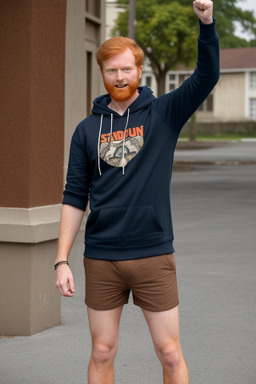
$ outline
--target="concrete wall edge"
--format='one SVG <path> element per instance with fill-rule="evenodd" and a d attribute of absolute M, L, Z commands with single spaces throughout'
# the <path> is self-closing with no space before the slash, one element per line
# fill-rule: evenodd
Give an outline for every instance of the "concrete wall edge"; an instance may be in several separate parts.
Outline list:
<path fill-rule="evenodd" d="M 18 208 L 0 207 L 0 241 L 3 242 L 26 243 L 38 243 L 53 240 L 58 238 L 60 216 L 62 204 L 56 204 L 58 205 L 53 205 L 29 208 Z"/>

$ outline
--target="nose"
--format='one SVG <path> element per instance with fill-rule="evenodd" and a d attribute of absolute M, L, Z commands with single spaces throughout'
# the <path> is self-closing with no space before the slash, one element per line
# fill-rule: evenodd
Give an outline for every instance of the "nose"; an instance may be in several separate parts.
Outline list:
<path fill-rule="evenodd" d="M 117 79 L 118 81 L 122 81 L 123 79 L 123 74 L 122 70 L 118 70 L 117 73 Z"/>

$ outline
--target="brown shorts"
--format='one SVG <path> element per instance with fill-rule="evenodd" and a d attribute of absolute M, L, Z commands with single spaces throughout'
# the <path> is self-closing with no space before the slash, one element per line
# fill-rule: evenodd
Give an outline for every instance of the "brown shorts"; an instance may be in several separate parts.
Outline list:
<path fill-rule="evenodd" d="M 86 295 L 85 302 L 87 306 L 96 310 L 108 310 L 113 309 L 128 303 L 130 291 L 132 291 L 134 304 L 146 310 L 156 312 L 168 310 L 173 308 L 179 304 L 176 274 L 176 265 L 173 253 L 163 255 L 133 260 L 119 261 L 109 261 L 84 258 L 84 262 L 86 279 Z"/>

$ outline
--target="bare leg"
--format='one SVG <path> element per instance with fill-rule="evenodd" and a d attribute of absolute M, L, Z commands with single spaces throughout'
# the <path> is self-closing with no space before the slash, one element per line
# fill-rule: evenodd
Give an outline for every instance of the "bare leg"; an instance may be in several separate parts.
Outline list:
<path fill-rule="evenodd" d="M 106 311 L 97 311 L 87 307 L 90 329 L 92 340 L 92 352 L 88 370 L 88 384 L 114 384 L 114 359 L 116 355 L 118 347 L 119 329 L 119 324 L 122 311 L 122 307 Z"/>
<path fill-rule="evenodd" d="M 182 354 L 179 337 L 179 319 L 178 306 L 170 310 L 162 312 L 151 312 L 144 310 L 143 311 L 145 317 L 149 327 L 154 345 L 156 353 L 163 367 L 163 384 L 189 384 L 189 377 L 186 364 Z"/>

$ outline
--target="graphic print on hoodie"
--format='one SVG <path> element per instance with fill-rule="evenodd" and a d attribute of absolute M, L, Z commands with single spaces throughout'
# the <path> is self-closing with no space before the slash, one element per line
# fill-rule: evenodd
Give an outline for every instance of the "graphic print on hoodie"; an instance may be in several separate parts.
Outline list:
<path fill-rule="evenodd" d="M 115 167 L 125 167 L 138 153 L 141 149 L 144 143 L 143 134 L 143 126 L 131 128 L 127 128 L 123 131 L 119 130 L 119 131 L 112 132 L 113 124 L 113 116 L 112 114 L 111 125 L 111 132 L 108 134 L 101 134 L 100 141 L 100 158 L 108 164 Z"/>

